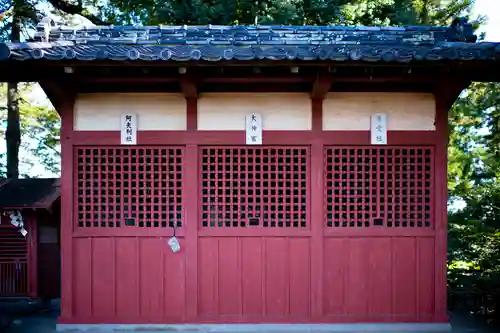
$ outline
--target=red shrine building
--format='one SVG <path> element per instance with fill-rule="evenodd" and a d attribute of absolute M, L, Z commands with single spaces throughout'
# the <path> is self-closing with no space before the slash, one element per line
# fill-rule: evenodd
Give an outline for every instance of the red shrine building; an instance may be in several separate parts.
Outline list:
<path fill-rule="evenodd" d="M 62 117 L 61 237 L 62 311 L 57 328 L 62 330 L 106 325 L 110 328 L 195 329 L 202 327 L 232 330 L 259 324 L 268 329 L 304 330 L 303 324 L 320 329 L 363 330 L 364 324 L 385 331 L 395 328 L 449 329 L 446 305 L 447 196 L 447 112 L 460 92 L 473 81 L 496 81 L 500 74 L 500 44 L 477 42 L 470 24 L 459 18 L 449 27 L 189 26 L 63 27 L 44 19 L 31 42 L 0 44 L 1 80 L 38 81 Z"/>

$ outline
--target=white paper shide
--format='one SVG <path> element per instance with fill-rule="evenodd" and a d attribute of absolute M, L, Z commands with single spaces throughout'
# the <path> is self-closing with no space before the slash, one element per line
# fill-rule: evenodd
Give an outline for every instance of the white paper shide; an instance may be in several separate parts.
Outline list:
<path fill-rule="evenodd" d="M 382 113 L 378 113 L 371 116 L 371 144 L 376 145 L 387 145 L 387 115 Z"/>
<path fill-rule="evenodd" d="M 128 113 L 126 114 L 122 114 L 121 121 L 121 145 L 137 145 L 137 114 Z"/>
<path fill-rule="evenodd" d="M 25 238 L 28 233 L 28 232 L 24 227 L 24 223 L 23 218 L 20 212 L 18 211 L 16 212 L 12 212 L 8 214 L 10 218 L 11 222 L 10 222 L 13 226 L 18 228 L 18 230 Z"/>
<path fill-rule="evenodd" d="M 253 113 L 246 116 L 246 145 L 262 145 L 262 116 L 259 114 Z"/>

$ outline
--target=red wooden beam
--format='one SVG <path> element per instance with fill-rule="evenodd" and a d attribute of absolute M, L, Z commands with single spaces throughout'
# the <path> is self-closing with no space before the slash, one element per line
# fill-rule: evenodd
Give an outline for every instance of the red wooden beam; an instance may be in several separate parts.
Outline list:
<path fill-rule="evenodd" d="M 317 77 L 313 84 L 313 86 L 310 95 L 311 93 L 311 98 L 316 99 L 323 99 L 325 96 L 329 91 L 331 87 L 333 82 L 333 78 L 331 75 L 323 73 L 324 72 L 319 72 Z"/>
<path fill-rule="evenodd" d="M 179 83 L 182 93 L 184 94 L 186 98 L 197 98 L 198 94 L 199 78 L 191 74 L 181 74 L 179 77 Z"/>
<path fill-rule="evenodd" d="M 251 77 L 207 77 L 203 79 L 203 83 L 237 83 L 241 84 L 254 83 L 293 83 L 312 82 L 313 78 L 306 76 L 289 76 L 283 77 L 261 76 L 255 76 Z"/>
<path fill-rule="evenodd" d="M 468 87 L 471 83 L 471 81 L 458 78 L 449 78 L 436 81 L 434 88 L 434 92 L 436 99 L 437 107 L 444 109 L 449 110 L 456 100 L 462 91 Z"/>
<path fill-rule="evenodd" d="M 63 111 L 63 107 L 68 101 L 72 104 L 76 96 L 77 90 L 75 84 L 65 79 L 58 79 L 54 80 L 44 80 L 39 82 L 41 87 L 54 107 L 61 115 Z"/>
<path fill-rule="evenodd" d="M 85 78 L 84 81 L 88 83 L 116 83 L 125 84 L 127 83 L 134 84 L 147 83 L 145 84 L 155 83 L 176 82 L 178 78 L 172 77 L 153 77 L 150 76 L 146 77 L 95 77 Z"/>

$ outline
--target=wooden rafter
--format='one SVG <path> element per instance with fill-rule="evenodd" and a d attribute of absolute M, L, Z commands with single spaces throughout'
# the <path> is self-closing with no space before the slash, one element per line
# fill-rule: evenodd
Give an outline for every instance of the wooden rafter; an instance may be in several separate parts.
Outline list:
<path fill-rule="evenodd" d="M 312 99 L 323 99 L 327 93 L 328 93 L 332 85 L 333 81 L 333 76 L 327 73 L 319 72 L 313 84 L 310 94 Z"/>
<path fill-rule="evenodd" d="M 60 114 L 64 108 L 65 103 L 72 103 L 76 96 L 77 91 L 76 86 L 72 83 L 66 80 L 44 80 L 39 82 L 40 86 L 44 91 L 54 107 Z"/>
<path fill-rule="evenodd" d="M 187 73 L 185 74 L 180 74 L 179 77 L 179 83 L 181 91 L 187 99 L 188 98 L 197 98 L 198 94 L 198 87 L 200 83 L 200 82 L 199 78 L 192 74 Z"/>

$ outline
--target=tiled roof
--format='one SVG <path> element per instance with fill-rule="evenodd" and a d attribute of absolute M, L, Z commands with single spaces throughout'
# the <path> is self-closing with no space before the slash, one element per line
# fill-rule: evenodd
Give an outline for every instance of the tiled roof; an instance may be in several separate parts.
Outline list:
<path fill-rule="evenodd" d="M 39 178 L 37 179 L 17 179 L 7 180 L 0 184 L 0 209 L 19 208 L 49 208 L 60 195 L 60 188 L 59 179 L 55 178 Z"/>
<path fill-rule="evenodd" d="M 358 27 L 336 26 L 138 26 L 96 26 L 76 29 L 54 25 L 50 20 L 45 20 L 37 27 L 37 31 L 32 41 L 27 43 L 6 43 L 0 46 L 0 60 L 12 59 L 17 60 L 37 59 L 58 60 L 148 60 L 152 61 L 161 60 L 187 61 L 192 60 L 217 61 L 226 60 L 279 60 L 390 61 L 406 62 L 414 60 L 500 60 L 500 43 L 477 43 L 470 24 L 458 18 L 451 27 L 408 26 L 404 27 Z"/>

